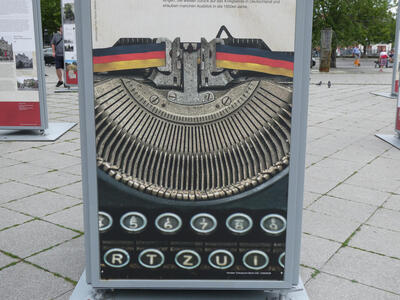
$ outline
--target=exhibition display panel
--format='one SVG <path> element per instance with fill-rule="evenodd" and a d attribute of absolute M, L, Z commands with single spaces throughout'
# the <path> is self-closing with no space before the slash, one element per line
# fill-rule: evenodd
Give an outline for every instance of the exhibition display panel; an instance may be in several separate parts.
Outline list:
<path fill-rule="evenodd" d="M 308 97 L 308 81 L 312 3 L 301 1 L 248 1 L 224 3 L 217 1 L 183 1 L 94 0 L 75 2 L 78 33 L 79 76 L 85 216 L 85 234 L 87 255 L 86 282 L 94 288 L 133 289 L 218 289 L 243 290 L 290 289 L 299 283 L 299 260 L 305 153 L 305 138 Z"/>
<path fill-rule="evenodd" d="M 0 3 L 2 10 L 0 17 L 0 129 L 6 130 L 13 129 L 33 129 L 44 130 L 48 128 L 46 99 L 45 94 L 44 69 L 42 50 L 42 37 L 40 11 L 40 1 L 34 0 L 25 0 L 13 1 L 1 0 Z"/>

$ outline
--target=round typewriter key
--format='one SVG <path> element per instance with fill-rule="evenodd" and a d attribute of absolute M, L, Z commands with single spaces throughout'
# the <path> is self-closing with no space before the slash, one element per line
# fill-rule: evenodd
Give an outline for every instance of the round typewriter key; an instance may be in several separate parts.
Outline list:
<path fill-rule="evenodd" d="M 261 270 L 267 267 L 269 263 L 269 258 L 267 254 L 261 251 L 257 250 L 253 250 L 248 252 L 243 256 L 243 263 L 246 268 L 253 270 Z"/>
<path fill-rule="evenodd" d="M 140 264 L 144 267 L 154 269 L 159 267 L 163 265 L 165 260 L 164 256 L 162 252 L 156 249 L 146 249 L 148 250 L 143 250 L 140 254 L 138 259 Z"/>
<path fill-rule="evenodd" d="M 205 213 L 201 213 L 192 217 L 191 221 L 190 222 L 192 229 L 201 234 L 208 234 L 215 230 L 217 226 L 217 220 L 212 215 Z"/>
<path fill-rule="evenodd" d="M 232 232 L 235 234 L 241 235 L 246 233 L 252 229 L 253 223 L 252 219 L 247 215 L 242 213 L 235 213 L 227 218 L 226 223 L 227 228 Z"/>
<path fill-rule="evenodd" d="M 179 252 L 178 252 L 175 257 L 175 263 L 180 267 L 184 269 L 191 270 L 197 268 L 201 263 L 201 259 L 200 255 L 196 252 L 192 250 L 183 250 Z"/>
<path fill-rule="evenodd" d="M 285 267 L 285 252 L 283 252 L 279 257 L 278 261 L 280 266 L 283 268 Z"/>
<path fill-rule="evenodd" d="M 98 223 L 99 231 L 102 232 L 103 232 L 109 229 L 112 225 L 113 221 L 112 217 L 108 213 L 102 212 L 98 212 L 98 219 L 99 225 Z"/>
<path fill-rule="evenodd" d="M 285 218 L 279 215 L 275 214 L 271 214 L 266 216 L 261 220 L 260 224 L 262 229 L 267 233 L 273 235 L 277 235 L 285 231 L 286 227 L 286 222 Z"/>
<path fill-rule="evenodd" d="M 216 250 L 209 254 L 208 261 L 211 266 L 216 269 L 221 269 L 221 270 L 230 268 L 234 263 L 234 256 L 229 251 L 220 249 L 221 250 Z"/>
<path fill-rule="evenodd" d="M 121 217 L 120 222 L 121 227 L 130 232 L 137 233 L 138 233 L 144 230 L 147 224 L 147 218 L 142 214 L 138 212 L 128 212 Z"/>
<path fill-rule="evenodd" d="M 122 249 L 116 248 L 108 250 L 105 254 L 103 258 L 105 263 L 109 266 L 115 268 L 121 268 L 125 266 L 129 263 L 130 259 L 128 252 Z"/>
<path fill-rule="evenodd" d="M 164 233 L 171 234 L 176 232 L 180 229 L 182 225 L 182 221 L 180 217 L 177 215 L 173 213 L 165 213 L 160 215 L 156 218 L 155 223 L 156 227 L 162 232 Z"/>

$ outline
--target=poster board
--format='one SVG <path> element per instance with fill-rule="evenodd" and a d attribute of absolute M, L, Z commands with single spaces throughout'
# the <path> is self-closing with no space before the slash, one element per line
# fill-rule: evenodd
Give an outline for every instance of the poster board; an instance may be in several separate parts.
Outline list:
<path fill-rule="evenodd" d="M 61 0 L 62 14 L 63 33 L 64 41 L 64 74 L 65 82 L 66 86 L 77 86 L 78 84 L 77 54 L 76 44 L 75 11 L 75 0 Z"/>
<path fill-rule="evenodd" d="M 23 0 L 11 1 L 1 0 L 0 2 L 2 9 L 0 15 L 0 129 L 45 129 L 48 127 L 43 65 L 41 24 L 40 11 L 40 0 Z"/>
<path fill-rule="evenodd" d="M 96 288 L 199 289 L 249 289 L 290 288 L 298 282 L 308 89 L 309 56 L 311 36 L 312 2 L 298 1 L 184 1 L 93 0 L 78 2 L 77 17 L 78 25 L 80 105 L 83 147 L 82 157 L 84 168 L 83 178 L 87 264 L 87 282 Z M 256 163 L 247 174 L 243 167 L 221 166 L 223 153 L 234 159 L 230 162 Z M 221 124 L 236 116 L 239 127 L 228 130 Z M 198 142 L 189 135 L 200 132 L 205 136 L 208 129 L 211 136 Z M 200 171 L 198 161 L 204 162 L 202 171 L 214 170 L 210 176 L 193 176 Z M 235 152 L 232 140 L 248 148 Z M 174 165 L 163 159 L 173 153 Z M 164 143 L 157 149 L 151 147 L 156 141 Z M 270 141 L 260 142 L 266 134 L 270 136 Z M 196 263 L 189 266 L 188 260 L 195 259 Z M 210 157 L 198 157 L 211 151 Z M 174 140 L 173 132 L 182 133 Z M 278 155 L 272 159 L 268 158 L 272 152 Z M 236 113 L 243 115 L 242 123 Z M 260 135 L 250 132 L 261 130 Z M 276 121 L 277 127 L 269 126 Z"/>

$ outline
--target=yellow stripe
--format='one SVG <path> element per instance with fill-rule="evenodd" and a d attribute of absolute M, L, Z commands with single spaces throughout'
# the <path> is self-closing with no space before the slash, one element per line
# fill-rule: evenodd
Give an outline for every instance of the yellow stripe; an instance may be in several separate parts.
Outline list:
<path fill-rule="evenodd" d="M 284 68 L 277 68 L 269 66 L 252 63 L 245 63 L 235 62 L 223 60 L 217 60 L 216 63 L 217 68 L 222 68 L 238 70 L 243 70 L 252 71 L 270 74 L 275 75 L 280 75 L 289 77 L 293 77 L 293 70 L 289 70 Z"/>
<path fill-rule="evenodd" d="M 102 72 L 115 71 L 133 69 L 138 69 L 163 66 L 165 65 L 165 59 L 149 59 L 147 60 L 139 60 L 123 61 L 115 62 L 100 64 L 94 64 L 94 72 Z"/>

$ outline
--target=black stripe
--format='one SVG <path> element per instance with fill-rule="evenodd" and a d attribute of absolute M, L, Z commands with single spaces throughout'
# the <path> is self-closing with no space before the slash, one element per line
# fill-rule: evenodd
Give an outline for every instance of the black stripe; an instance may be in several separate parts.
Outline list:
<path fill-rule="evenodd" d="M 160 51 L 165 51 L 165 44 L 142 44 L 138 45 L 126 45 L 107 48 L 93 49 L 93 56 L 106 56 L 122 54 L 143 53 L 149 52 Z"/>
<path fill-rule="evenodd" d="M 268 58 L 276 60 L 282 60 L 290 62 L 294 62 L 294 52 L 284 52 L 268 51 L 260 49 L 255 48 L 237 47 L 222 45 L 217 45 L 216 48 L 217 52 L 221 52 L 233 54 L 245 55 L 249 55 L 261 57 Z"/>

